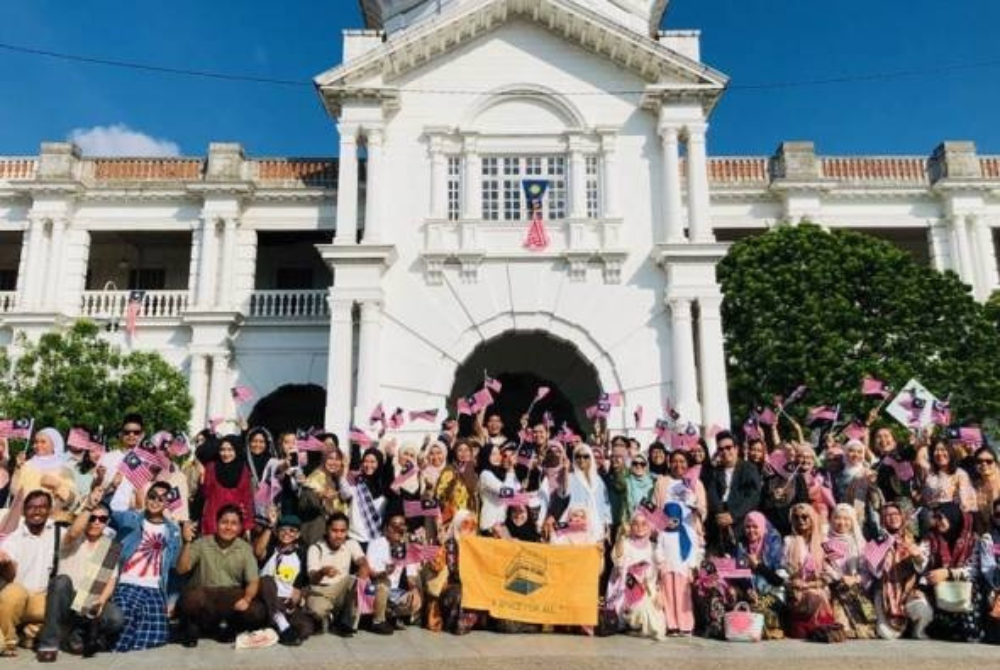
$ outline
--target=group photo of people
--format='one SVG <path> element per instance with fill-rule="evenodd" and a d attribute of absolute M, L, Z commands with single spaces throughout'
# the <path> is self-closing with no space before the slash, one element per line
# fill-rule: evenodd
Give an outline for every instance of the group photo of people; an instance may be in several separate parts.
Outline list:
<path fill-rule="evenodd" d="M 744 642 L 789 638 L 825 642 L 905 638 L 1000 644 L 1000 476 L 996 452 L 979 426 L 953 423 L 950 408 L 936 401 L 932 422 L 905 426 L 883 412 L 889 394 L 862 420 L 843 421 L 825 408 L 814 408 L 802 424 L 792 417 L 791 399 L 758 409 L 735 431 L 694 426 L 669 406 L 646 444 L 624 431 L 607 430 L 609 407 L 619 400 L 606 395 L 586 412 L 594 431 L 585 437 L 534 405 L 511 427 L 492 403 L 490 379 L 481 391 L 459 402 L 458 412 L 421 434 L 378 409 L 365 429 L 353 427 L 346 436 L 314 429 L 278 433 L 235 420 L 232 433 L 214 425 L 193 436 L 157 430 L 136 414 L 125 414 L 112 440 L 100 440 L 83 428 L 62 432 L 5 420 L 0 495 L 6 509 L 0 527 L 0 656 L 14 657 L 29 650 L 45 663 L 65 654 L 142 651 L 172 643 L 194 648 L 205 638 L 244 647 L 299 644 L 323 634 L 389 636 L 410 626 L 453 636 L 484 629 L 507 634 L 627 635 L 654 640 L 694 636 Z M 463 602 L 462 541 L 471 537 L 594 548 L 602 566 L 591 582 L 577 585 L 597 594 L 592 626 L 560 626 L 499 618 Z"/>

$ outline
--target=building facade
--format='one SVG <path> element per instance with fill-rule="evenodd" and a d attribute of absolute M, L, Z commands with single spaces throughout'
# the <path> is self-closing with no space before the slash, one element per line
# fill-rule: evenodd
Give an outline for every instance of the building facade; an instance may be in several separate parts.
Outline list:
<path fill-rule="evenodd" d="M 982 300 L 998 287 L 997 230 L 1000 225 L 1000 156 L 978 156 L 972 142 L 945 142 L 926 156 L 835 157 L 818 155 L 811 142 L 784 142 L 771 157 L 712 157 L 707 151 L 711 113 L 726 87 L 727 77 L 701 62 L 697 31 L 659 31 L 666 0 L 360 0 L 367 27 L 345 32 L 343 63 L 315 78 L 316 88 L 340 136 L 339 159 L 251 158 L 237 144 L 213 143 L 202 158 L 85 158 L 69 143 L 44 143 L 37 157 L 0 157 L 0 342 L 16 356 L 19 342 L 82 317 L 98 320 L 126 348 L 157 350 L 188 374 L 195 403 L 191 427 L 237 413 L 229 388 L 247 385 L 262 404 L 295 409 L 318 401 L 323 425 L 342 434 L 353 421 L 366 426 L 372 407 L 454 410 L 455 400 L 481 386 L 485 370 L 506 382 L 501 408 L 516 419 L 538 384 L 552 385 L 574 423 L 601 392 L 622 392 L 625 402 L 608 417 L 611 428 L 632 429 L 634 407 L 655 415 L 668 399 L 687 417 L 706 426 L 730 424 L 716 265 L 732 242 L 785 221 L 812 220 L 826 227 L 862 230 L 892 241 L 938 270 L 954 270 Z M 551 244 L 542 251 L 524 247 L 530 217 L 522 186 L 525 179 L 547 179 L 543 213 Z M 134 339 L 121 328 L 130 289 L 146 290 Z M 431 425 L 414 423 L 403 430 L 430 431 Z"/>

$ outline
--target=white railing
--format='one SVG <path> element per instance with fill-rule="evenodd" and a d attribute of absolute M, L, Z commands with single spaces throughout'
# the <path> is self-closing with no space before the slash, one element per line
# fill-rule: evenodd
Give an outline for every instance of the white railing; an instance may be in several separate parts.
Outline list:
<path fill-rule="evenodd" d="M 9 292 L 0 292 L 0 314 L 3 314 L 11 312 L 16 308 L 16 292 L 11 291 Z"/>
<path fill-rule="evenodd" d="M 328 291 L 324 289 L 316 290 L 257 290 L 250 295 L 248 316 L 255 318 L 286 318 L 313 319 L 325 318 L 329 316 L 329 310 L 327 300 Z"/>
<path fill-rule="evenodd" d="M 189 294 L 188 290 L 164 290 L 162 291 L 146 291 L 138 315 L 143 318 L 164 318 L 179 317 L 187 310 Z M 84 291 L 82 299 L 81 316 L 96 318 L 120 318 L 125 317 L 130 291 Z"/>

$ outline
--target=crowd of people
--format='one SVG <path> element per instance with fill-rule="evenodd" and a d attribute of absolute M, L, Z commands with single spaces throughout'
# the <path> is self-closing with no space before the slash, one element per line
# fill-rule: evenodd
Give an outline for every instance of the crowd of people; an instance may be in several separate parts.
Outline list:
<path fill-rule="evenodd" d="M 924 638 L 1000 644 L 1000 472 L 995 451 L 964 431 L 918 430 L 900 440 L 875 412 L 850 438 L 831 428 L 813 445 L 787 414 L 739 439 L 728 431 L 642 445 L 635 439 L 602 431 L 587 440 L 527 417 L 509 431 L 499 414 L 481 409 L 466 436 L 452 417 L 419 444 L 382 431 L 376 439 L 355 430 L 343 442 L 334 433 L 272 435 L 259 426 L 219 436 L 209 429 L 197 434 L 188 449 L 169 433 L 152 433 L 137 414 L 124 417 L 115 449 L 102 453 L 93 444 L 67 448 L 63 435 L 50 427 L 34 432 L 29 449 L 12 459 L 1 495 L 9 508 L 0 528 L 0 656 L 16 656 L 20 647 L 33 648 L 40 661 L 53 661 L 60 650 L 87 656 L 103 651 L 128 652 L 176 642 L 190 648 L 206 637 L 230 642 L 243 632 L 269 630 L 279 643 L 294 646 L 319 633 L 389 635 L 409 625 L 461 635 L 477 628 L 516 633 L 550 633 L 553 627 L 500 619 L 462 605 L 461 539 L 475 534 L 522 542 L 591 546 L 603 557 L 604 570 L 589 586 L 600 593 L 596 625 L 571 632 L 601 635 L 736 637 L 728 624 L 733 613 L 751 614 L 751 637 L 817 640 Z"/>

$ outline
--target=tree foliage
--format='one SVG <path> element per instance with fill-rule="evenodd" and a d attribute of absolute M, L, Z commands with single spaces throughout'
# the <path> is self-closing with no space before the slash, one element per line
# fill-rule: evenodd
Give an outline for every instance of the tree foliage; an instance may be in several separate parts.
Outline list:
<path fill-rule="evenodd" d="M 867 374 L 886 381 L 898 389 L 914 376 L 941 399 L 951 394 L 955 418 L 982 420 L 1000 415 L 1000 333 L 984 307 L 973 299 L 968 288 L 952 273 L 940 273 L 917 263 L 905 252 L 887 242 L 855 232 L 839 230 L 829 232 L 811 224 L 780 226 L 765 234 L 736 243 L 718 268 L 724 296 L 723 311 L 730 390 L 736 417 L 745 417 L 751 408 L 804 383 L 810 388 L 806 404 L 841 404 L 843 413 L 863 416 L 874 403 L 859 394 L 861 381 Z"/>
<path fill-rule="evenodd" d="M 0 392 L 0 407 L 6 417 L 34 417 L 36 427 L 53 426 L 64 432 L 76 425 L 108 431 L 115 429 L 126 412 L 139 412 L 151 429 L 182 430 L 187 426 L 192 406 L 187 381 L 182 373 L 168 363 L 158 353 L 142 352 L 124 353 L 100 337 L 98 326 L 88 321 L 78 321 L 67 331 L 45 333 L 37 343 L 28 343 L 6 377 L 6 393 Z"/>

